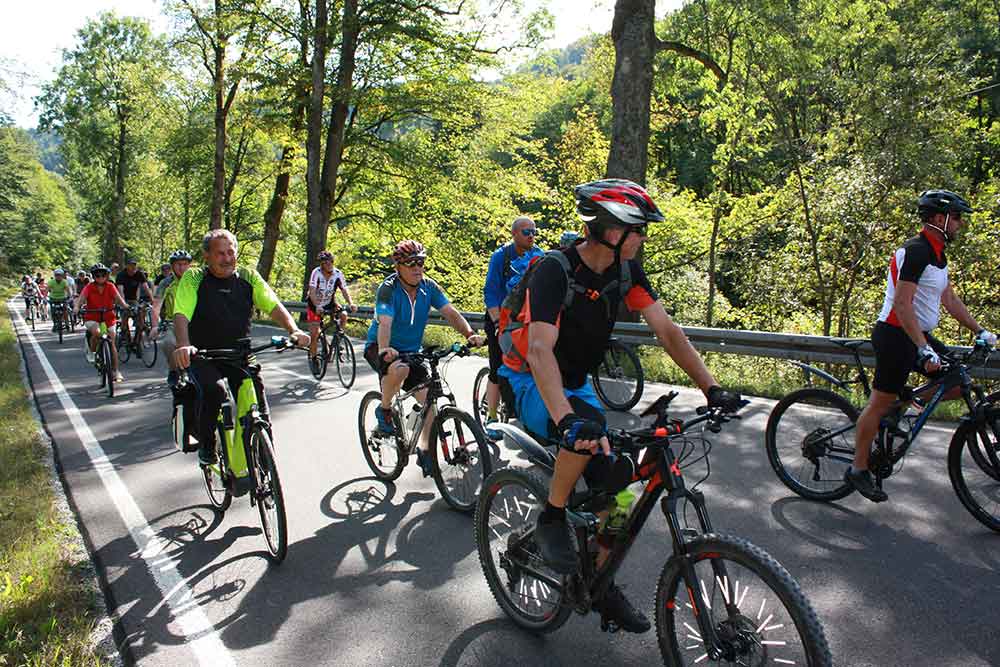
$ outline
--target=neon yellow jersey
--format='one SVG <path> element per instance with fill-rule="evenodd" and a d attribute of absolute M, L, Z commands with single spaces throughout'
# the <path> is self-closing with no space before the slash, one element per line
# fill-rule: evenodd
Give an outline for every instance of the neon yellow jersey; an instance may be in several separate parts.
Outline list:
<path fill-rule="evenodd" d="M 254 307 L 269 315 L 279 303 L 278 297 L 254 268 L 240 267 L 228 278 L 217 278 L 205 266 L 187 270 L 177 285 L 173 300 L 173 316 L 182 315 L 189 321 L 189 338 L 192 345 L 205 349 L 232 347 L 238 339 L 249 337 L 251 320 Z"/>

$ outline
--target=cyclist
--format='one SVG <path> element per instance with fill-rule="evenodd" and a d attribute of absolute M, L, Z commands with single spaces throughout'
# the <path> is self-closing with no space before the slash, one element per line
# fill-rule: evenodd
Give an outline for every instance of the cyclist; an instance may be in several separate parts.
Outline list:
<path fill-rule="evenodd" d="M 890 258 L 883 307 L 871 335 L 876 363 L 871 395 L 857 422 L 853 463 L 845 472 L 845 480 L 872 502 L 887 501 L 888 495 L 876 485 L 868 467 L 870 449 L 882 419 L 900 394 L 912 370 L 928 376 L 941 368 L 941 355 L 947 353 L 947 347 L 929 333 L 938 325 L 941 306 L 962 325 L 976 333 L 976 337 L 992 346 L 996 344 L 996 335 L 980 326 L 955 291 L 949 279 L 945 246 L 953 240 L 972 208 L 964 198 L 947 190 L 928 190 L 918 196 L 918 208 L 922 229 L 918 235 L 906 241 Z M 949 399 L 960 397 L 960 388 L 956 388 L 943 397 Z"/>
<path fill-rule="evenodd" d="M 576 571 L 577 561 L 565 517 L 565 506 L 578 478 L 586 472 L 588 479 L 596 481 L 608 472 L 610 450 L 603 411 L 588 379 L 588 371 L 598 366 L 607 347 L 621 301 L 631 310 L 640 312 L 669 355 L 706 395 L 709 405 L 735 412 L 741 404 L 740 395 L 721 389 L 681 329 L 668 316 L 635 257 L 645 239 L 648 224 L 665 219 L 643 187 L 623 179 L 604 179 L 575 187 L 577 210 L 587 226 L 584 241 L 538 260 L 526 279 L 523 309 L 518 316 L 524 325 L 514 353 L 505 345 L 504 364 L 498 373 L 510 383 L 520 421 L 528 430 L 542 438 L 558 439 L 561 443 L 548 497 L 537 521 L 535 538 L 544 559 L 554 571 L 570 574 Z M 594 609 L 629 632 L 646 632 L 651 625 L 644 615 L 631 604 L 613 583 L 603 599 L 594 603 Z M 512 329 L 507 327 L 500 333 L 505 342 Z M 514 363 L 518 353 L 527 364 Z"/>
<path fill-rule="evenodd" d="M 451 326 L 473 346 L 483 345 L 484 339 L 475 332 L 458 310 L 453 306 L 436 282 L 424 276 L 424 264 L 427 254 L 422 244 L 414 240 L 403 240 L 396 245 L 392 256 L 396 271 L 384 280 L 376 292 L 375 316 L 368 331 L 364 357 L 379 376 L 382 395 L 381 405 L 375 409 L 379 432 L 390 435 L 394 433 L 391 411 L 392 400 L 400 388 L 408 391 L 426 381 L 430 375 L 423 364 L 396 359 L 400 353 L 412 353 L 420 350 L 429 312 L 432 307 L 438 310 Z M 432 474 L 433 461 L 427 452 L 429 427 L 432 420 L 427 419 L 417 449 L 417 461 L 425 477 Z M 426 397 L 426 389 L 415 396 L 422 403 Z"/>
<path fill-rule="evenodd" d="M 166 279 L 171 276 L 171 270 L 172 266 L 168 259 L 168 262 L 163 263 L 161 266 L 161 271 L 159 275 L 155 278 L 154 283 L 154 287 L 158 287 L 162 281 Z"/>
<path fill-rule="evenodd" d="M 497 338 L 497 326 L 501 304 L 512 288 L 511 280 L 522 275 L 532 258 L 543 253 L 535 244 L 537 229 L 535 223 L 529 216 L 519 216 L 511 223 L 511 240 L 492 253 L 489 263 L 483 291 L 486 313 L 484 319 L 484 327 L 489 353 L 489 380 L 487 390 L 488 421 L 496 421 L 499 396 L 497 372 L 502 363 L 501 359 L 502 355 Z M 486 434 L 493 440 L 499 439 L 500 434 L 490 431 Z"/>
<path fill-rule="evenodd" d="M 244 376 L 223 366 L 202 360 L 194 355 L 198 349 L 236 348 L 241 345 L 241 339 L 250 338 L 253 307 L 269 314 L 272 320 L 285 329 L 294 344 L 308 344 L 308 335 L 297 328 L 292 317 L 269 286 L 253 268 L 237 266 L 238 241 L 229 230 L 215 229 L 205 235 L 202 242 L 203 266 L 184 272 L 178 283 L 174 297 L 174 330 L 176 341 L 174 359 L 177 369 L 190 369 L 191 380 L 200 390 L 201 402 L 197 435 L 199 443 L 199 462 L 207 466 L 217 461 L 214 444 L 218 414 L 226 395 L 224 382 L 228 382 L 235 395 Z M 254 379 L 261 411 L 267 414 L 268 408 L 261 381 L 256 375 Z"/>
<path fill-rule="evenodd" d="M 75 282 L 76 284 L 76 294 L 78 294 L 85 286 L 91 282 L 91 280 L 87 272 L 83 270 L 79 270 L 77 274 Z"/>
<path fill-rule="evenodd" d="M 68 330 L 69 322 L 70 302 L 74 294 L 72 285 L 67 278 L 63 269 L 59 268 L 54 270 L 53 279 L 48 284 L 49 303 L 54 306 L 58 304 L 63 304 L 62 318 L 62 323 Z M 53 319 L 53 325 L 52 330 L 56 332 L 60 324 Z"/>
<path fill-rule="evenodd" d="M 93 364 L 99 339 L 100 325 L 102 321 L 107 325 L 109 339 L 115 340 L 116 317 L 114 308 L 116 304 L 127 309 L 127 304 L 114 284 L 109 281 L 109 269 L 102 264 L 97 264 L 90 268 L 94 281 L 84 287 L 76 298 L 73 308 L 74 314 L 78 314 L 82 306 L 91 309 L 105 309 L 105 312 L 88 312 L 83 316 L 87 334 L 87 361 Z M 114 381 L 121 383 L 124 379 L 118 368 L 118 358 L 116 345 L 112 344 L 111 349 L 113 369 L 115 373 Z"/>
<path fill-rule="evenodd" d="M 310 363 L 317 364 L 316 354 L 323 313 L 339 311 L 338 317 L 342 328 L 346 326 L 347 312 L 336 304 L 335 294 L 338 288 L 341 291 L 351 312 L 356 312 L 357 308 L 353 303 L 347 288 L 345 278 L 342 272 L 334 267 L 334 255 L 328 251 L 324 250 L 317 254 L 318 265 L 311 273 L 308 285 L 306 320 L 309 324 L 310 342 L 309 354 Z"/>
<path fill-rule="evenodd" d="M 38 309 L 42 319 L 48 319 L 48 287 L 46 282 L 41 273 L 38 273 L 36 279 L 36 284 L 39 292 Z"/>
<path fill-rule="evenodd" d="M 24 299 L 26 313 L 30 308 L 32 303 L 37 301 L 39 297 L 39 291 L 36 282 L 28 275 L 23 275 L 20 286 L 22 298 Z"/>
<path fill-rule="evenodd" d="M 172 273 L 158 283 L 154 296 L 151 320 L 152 335 L 155 340 L 160 334 L 161 327 L 163 331 L 163 338 L 161 345 L 169 369 L 168 376 L 168 382 L 172 387 L 176 378 L 176 365 L 172 355 L 176 347 L 176 338 L 173 331 L 174 304 L 177 286 L 181 278 L 190 266 L 193 257 L 185 250 L 176 250 L 170 256 L 168 265 Z"/>
<path fill-rule="evenodd" d="M 118 273 L 115 278 L 115 285 L 119 288 L 128 304 L 132 308 L 126 308 L 122 316 L 123 333 L 128 341 L 132 343 L 132 328 L 138 337 L 142 319 L 137 319 L 134 327 L 130 328 L 129 323 L 133 313 L 132 309 L 138 306 L 141 294 L 146 295 L 151 302 L 153 297 L 148 284 L 148 280 L 144 272 L 140 271 L 137 266 L 137 260 L 130 256 L 126 261 L 126 268 Z"/>

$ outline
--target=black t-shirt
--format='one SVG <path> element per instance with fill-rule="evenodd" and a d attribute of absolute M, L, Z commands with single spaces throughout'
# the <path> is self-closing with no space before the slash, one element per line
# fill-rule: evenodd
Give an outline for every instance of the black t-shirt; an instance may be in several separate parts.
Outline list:
<path fill-rule="evenodd" d="M 546 256 L 530 277 L 527 292 L 531 320 L 555 324 L 559 327 L 559 335 L 554 349 L 564 388 L 575 389 L 583 385 L 589 372 L 599 365 L 613 330 L 621 298 L 617 289 L 610 290 L 605 299 L 592 300 L 583 294 L 577 293 L 569 307 L 560 313 L 567 287 L 566 275 L 558 260 Z M 576 246 L 563 251 L 568 258 L 576 282 L 581 286 L 598 293 L 610 283 L 618 279 L 620 272 L 618 266 L 614 265 L 598 276 L 581 261 Z M 634 260 L 630 260 L 632 287 L 625 297 L 626 306 L 633 311 L 638 311 L 655 302 L 657 298 L 640 264 Z"/>
<path fill-rule="evenodd" d="M 159 285 L 164 279 L 168 277 L 169 276 L 166 276 L 161 273 L 161 274 L 157 276 L 154 280 L 154 286 L 159 286 Z"/>
<path fill-rule="evenodd" d="M 138 299 L 138 292 L 141 285 L 147 283 L 147 277 L 142 271 L 136 270 L 132 276 L 128 275 L 127 270 L 123 270 L 117 274 L 115 281 L 116 286 L 120 287 L 123 294 L 123 298 L 127 301 L 134 301 Z"/>
<path fill-rule="evenodd" d="M 200 283 L 197 290 L 197 302 L 194 313 L 189 324 L 189 338 L 192 345 L 204 349 L 228 348 L 232 346 L 236 340 L 250 336 L 251 321 L 253 306 L 253 286 L 237 272 L 228 278 L 221 279 L 205 269 L 202 273 Z"/>

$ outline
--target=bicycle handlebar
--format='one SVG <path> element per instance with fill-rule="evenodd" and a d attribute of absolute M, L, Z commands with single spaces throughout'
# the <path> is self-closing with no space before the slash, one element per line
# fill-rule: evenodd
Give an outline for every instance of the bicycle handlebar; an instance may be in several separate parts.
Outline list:
<path fill-rule="evenodd" d="M 249 356 L 265 350 L 273 348 L 280 352 L 297 347 L 287 336 L 272 336 L 269 342 L 263 345 L 255 347 L 248 346 L 237 348 L 199 349 L 192 355 L 210 361 L 241 361 Z"/>
<path fill-rule="evenodd" d="M 472 345 L 455 343 L 450 346 L 445 348 L 429 347 L 417 352 L 399 353 L 396 360 L 411 361 L 427 361 L 434 364 L 451 355 L 462 357 L 468 356 L 471 353 Z"/>

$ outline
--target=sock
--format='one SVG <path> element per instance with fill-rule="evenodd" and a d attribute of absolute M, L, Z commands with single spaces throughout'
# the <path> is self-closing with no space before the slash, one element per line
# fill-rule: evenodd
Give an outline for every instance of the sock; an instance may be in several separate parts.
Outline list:
<path fill-rule="evenodd" d="M 565 516 L 566 512 L 565 507 L 556 507 L 547 502 L 546 503 L 545 507 L 540 516 L 540 520 L 546 523 L 550 523 L 556 521 L 565 521 Z"/>
<path fill-rule="evenodd" d="M 493 407 L 495 408 L 492 408 L 488 409 L 488 420 L 493 421 L 495 421 L 497 417 L 497 408 Z"/>

